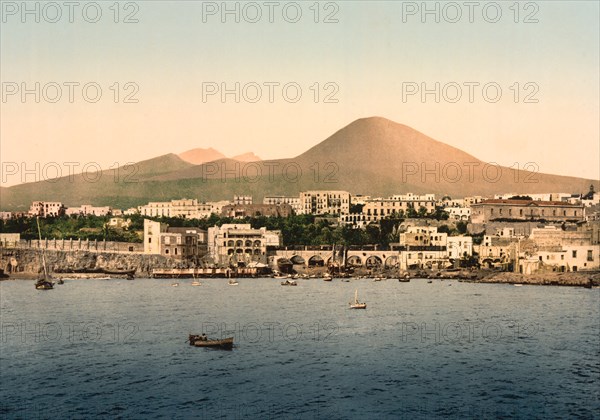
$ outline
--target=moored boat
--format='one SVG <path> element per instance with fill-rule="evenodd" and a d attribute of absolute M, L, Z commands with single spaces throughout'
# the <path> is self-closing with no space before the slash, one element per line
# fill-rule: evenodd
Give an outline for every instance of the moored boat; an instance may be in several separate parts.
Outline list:
<path fill-rule="evenodd" d="M 288 279 L 281 283 L 282 286 L 297 286 L 297 282 L 294 280 L 290 280 Z"/>
<path fill-rule="evenodd" d="M 49 275 L 46 263 L 44 250 L 45 249 L 41 248 L 41 253 L 43 268 L 43 272 L 41 277 L 36 281 L 35 286 L 35 290 L 49 290 L 53 289 L 54 282 L 51 281 L 51 276 Z M 36 217 L 36 222 L 38 230 L 39 239 L 40 245 L 42 241 L 41 230 L 39 224 L 39 217 Z"/>
<path fill-rule="evenodd" d="M 228 285 L 232 286 L 236 286 L 239 285 L 239 282 L 234 279 L 230 279 L 228 282 Z"/>

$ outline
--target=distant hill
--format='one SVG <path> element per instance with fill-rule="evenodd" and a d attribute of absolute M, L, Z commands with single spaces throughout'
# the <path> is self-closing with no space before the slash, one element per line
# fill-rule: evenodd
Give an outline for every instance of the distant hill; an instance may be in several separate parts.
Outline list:
<path fill-rule="evenodd" d="M 33 200 L 58 200 L 70 205 L 89 203 L 96 205 L 110 205 L 123 208 L 152 201 L 191 197 L 207 200 L 230 199 L 235 194 L 251 194 L 257 202 L 265 195 L 277 194 L 296 195 L 301 191 L 311 189 L 345 190 L 355 194 L 368 194 L 374 196 L 384 196 L 409 192 L 420 193 L 430 192 L 455 198 L 471 195 L 490 195 L 509 192 L 519 194 L 554 192 L 586 193 L 592 183 L 599 189 L 599 180 L 526 172 L 487 164 L 463 151 L 435 140 L 407 126 L 377 117 L 356 120 L 305 152 L 293 158 L 250 162 L 223 158 L 194 165 L 182 158 L 171 154 L 138 163 L 135 182 L 115 181 L 109 172 L 93 185 L 80 176 L 71 181 L 63 179 L 55 181 L 18 185 L 2 190 L 2 210 L 27 209 Z"/>
<path fill-rule="evenodd" d="M 253 162 L 262 160 L 261 158 L 256 155 L 252 152 L 249 152 L 242 154 L 232 157 L 231 159 L 242 162 Z"/>
<path fill-rule="evenodd" d="M 225 155 L 218 151 L 212 148 L 202 149 L 204 148 L 195 148 L 179 154 L 178 157 L 187 162 L 196 165 L 217 160 L 220 159 L 225 158 Z"/>

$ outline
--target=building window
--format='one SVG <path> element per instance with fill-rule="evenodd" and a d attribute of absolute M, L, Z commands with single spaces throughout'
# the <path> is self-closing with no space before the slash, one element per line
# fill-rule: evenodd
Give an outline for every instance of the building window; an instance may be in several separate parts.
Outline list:
<path fill-rule="evenodd" d="M 592 250 L 588 250 L 587 253 L 587 261 L 593 261 L 593 252 Z"/>
<path fill-rule="evenodd" d="M 148 239 L 148 243 L 151 243 L 152 242 L 152 238 L 150 236 Z"/>
<path fill-rule="evenodd" d="M 574 250 L 572 252 L 572 258 L 577 258 L 577 252 L 578 251 Z"/>

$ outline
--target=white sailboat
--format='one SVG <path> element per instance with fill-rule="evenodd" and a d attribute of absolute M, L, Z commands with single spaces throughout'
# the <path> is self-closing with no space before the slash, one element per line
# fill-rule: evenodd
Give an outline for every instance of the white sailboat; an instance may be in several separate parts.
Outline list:
<path fill-rule="evenodd" d="M 355 293 L 354 301 L 349 303 L 350 307 L 350 309 L 366 309 L 367 305 L 368 304 L 359 302 L 358 297 L 358 291 L 356 288 Z"/>
<path fill-rule="evenodd" d="M 41 250 L 42 261 L 43 267 L 43 274 L 36 282 L 34 287 L 38 290 L 48 290 L 53 289 L 53 283 L 50 276 L 49 276 L 46 263 L 44 250 L 42 246 L 41 230 L 39 224 L 39 217 L 36 217 L 36 221 L 38 230 L 39 239 L 39 243 Z"/>

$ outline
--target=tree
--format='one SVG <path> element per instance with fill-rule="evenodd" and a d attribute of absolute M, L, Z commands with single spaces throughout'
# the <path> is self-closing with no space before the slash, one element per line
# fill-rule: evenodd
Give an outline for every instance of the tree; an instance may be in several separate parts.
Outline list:
<path fill-rule="evenodd" d="M 466 233 L 467 231 L 468 224 L 466 222 L 460 221 L 456 223 L 456 226 L 457 230 L 461 235 Z"/>

